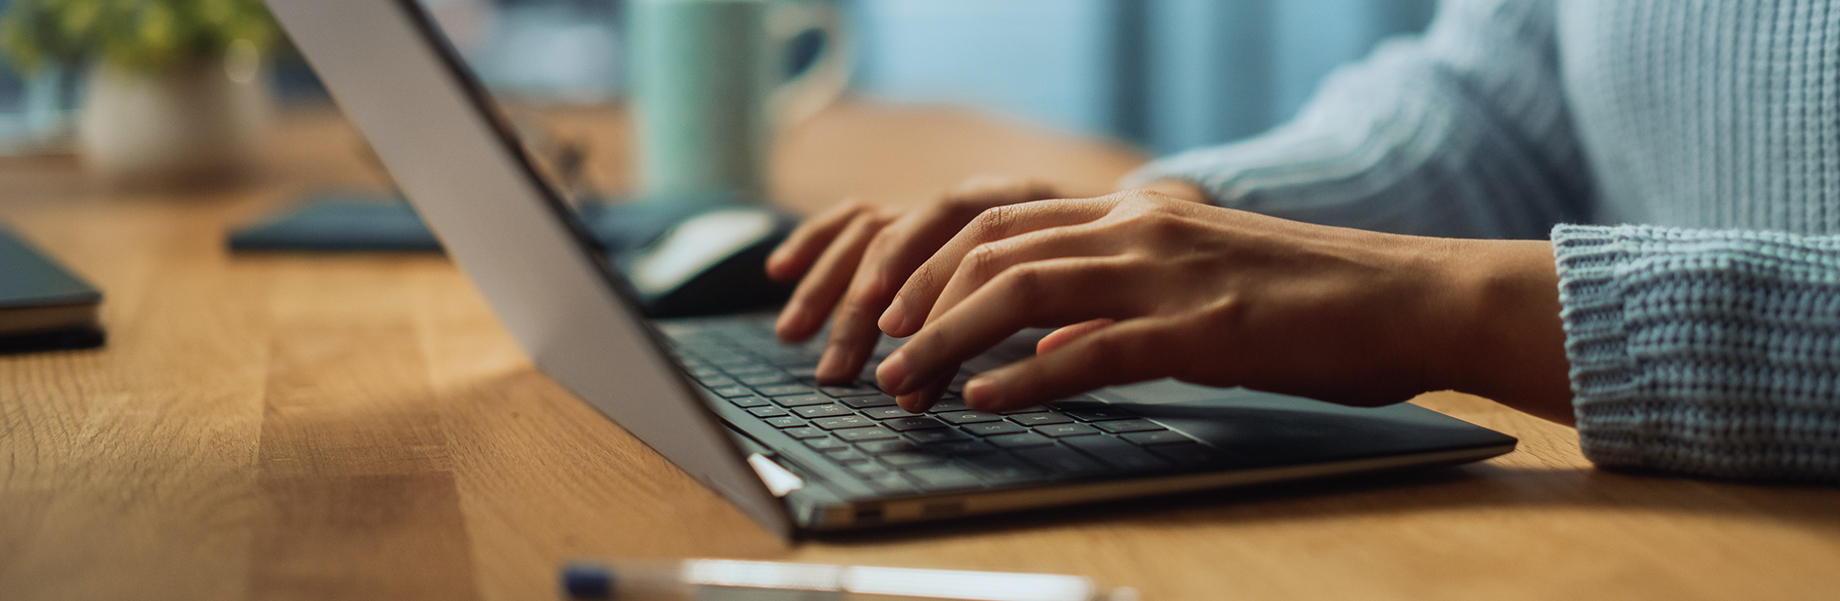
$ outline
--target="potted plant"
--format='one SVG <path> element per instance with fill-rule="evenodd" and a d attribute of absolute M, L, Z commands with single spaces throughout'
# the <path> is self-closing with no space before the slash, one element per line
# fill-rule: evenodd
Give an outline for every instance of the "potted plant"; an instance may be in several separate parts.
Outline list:
<path fill-rule="evenodd" d="M 86 165 L 104 178 L 112 181 L 211 182 L 248 173 L 257 159 L 272 104 L 264 60 L 279 32 L 260 0 L 11 0 L 0 20 L 0 48 L 24 74 L 54 66 L 86 69 L 83 109 L 77 137 Z"/>

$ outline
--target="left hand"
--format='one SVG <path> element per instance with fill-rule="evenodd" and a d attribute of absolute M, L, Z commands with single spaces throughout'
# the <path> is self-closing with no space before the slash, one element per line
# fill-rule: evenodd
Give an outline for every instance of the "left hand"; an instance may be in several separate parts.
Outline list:
<path fill-rule="evenodd" d="M 1491 378 L 1486 360 L 1518 360 L 1516 377 L 1533 377 L 1542 403 L 1569 399 L 1550 247 L 1543 242 L 1470 241 L 1395 235 L 1301 223 L 1131 191 L 1094 199 L 1042 201 L 996 208 L 979 216 L 913 274 L 879 322 L 885 333 L 913 337 L 876 372 L 881 385 L 912 412 L 934 403 L 959 364 L 1026 327 L 1063 327 L 1042 341 L 1037 356 L 978 376 L 965 385 L 966 403 L 980 412 L 1012 410 L 1101 387 L 1170 377 L 1208 386 L 1240 386 L 1363 406 L 1400 402 L 1425 391 L 1457 387 Z M 1532 323 L 1534 335 L 1505 335 L 1505 345 L 1530 345 L 1532 352 L 1499 348 L 1503 330 L 1484 327 L 1501 318 Z M 1510 267 L 1522 277 L 1504 287 L 1499 269 Z"/>

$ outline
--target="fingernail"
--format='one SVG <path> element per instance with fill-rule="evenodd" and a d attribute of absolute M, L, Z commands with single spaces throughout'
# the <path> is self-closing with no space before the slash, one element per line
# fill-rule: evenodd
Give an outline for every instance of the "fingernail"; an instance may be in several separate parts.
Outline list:
<path fill-rule="evenodd" d="M 877 370 L 878 385 L 885 391 L 906 392 L 904 386 L 908 368 L 903 352 L 897 351 L 883 360 Z"/>
<path fill-rule="evenodd" d="M 994 407 L 997 401 L 997 386 L 992 378 L 980 376 L 969 380 L 965 385 L 962 393 L 967 407 L 980 411 L 986 408 Z"/>
<path fill-rule="evenodd" d="M 878 327 L 885 333 L 892 335 L 897 335 L 898 328 L 904 324 L 903 309 L 903 301 L 898 295 L 878 320 Z"/>

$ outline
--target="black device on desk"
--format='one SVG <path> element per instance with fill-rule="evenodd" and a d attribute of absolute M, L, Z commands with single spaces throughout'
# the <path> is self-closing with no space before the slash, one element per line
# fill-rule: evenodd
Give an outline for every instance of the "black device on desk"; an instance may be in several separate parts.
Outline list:
<path fill-rule="evenodd" d="M 96 347 L 104 343 L 104 336 L 98 317 L 102 293 L 26 243 L 4 227 L 0 227 L 0 353 Z"/>
<path fill-rule="evenodd" d="M 589 238 L 629 280 L 650 317 L 679 317 L 739 313 L 783 304 L 790 293 L 790 285 L 769 280 L 764 271 L 765 258 L 796 224 L 794 217 L 727 193 L 650 198 L 630 203 L 584 203 L 575 211 Z M 309 194 L 299 206 L 231 232 L 228 244 L 233 251 L 379 252 L 440 251 L 441 245 L 411 206 L 398 197 L 362 192 L 327 191 Z"/>

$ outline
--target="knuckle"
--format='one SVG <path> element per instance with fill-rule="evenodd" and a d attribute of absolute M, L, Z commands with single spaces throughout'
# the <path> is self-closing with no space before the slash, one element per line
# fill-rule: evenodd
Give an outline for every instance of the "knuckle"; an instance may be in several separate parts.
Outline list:
<path fill-rule="evenodd" d="M 1010 218 L 1010 207 L 999 205 L 982 210 L 973 221 L 971 225 L 973 232 L 983 239 L 990 239 L 996 237 L 1001 237 L 1001 233 L 1007 226 L 1007 222 Z"/>
<path fill-rule="evenodd" d="M 1000 249 L 993 243 L 979 244 L 970 250 L 961 262 L 960 271 L 971 277 L 981 280 L 987 280 L 997 275 L 1001 271 L 999 263 Z"/>
<path fill-rule="evenodd" d="M 1035 307 L 1049 295 L 1046 289 L 1046 275 L 1041 267 L 1033 265 L 1022 265 L 1005 271 L 997 277 L 1001 282 L 1001 290 L 1005 296 L 1016 302 Z"/>

